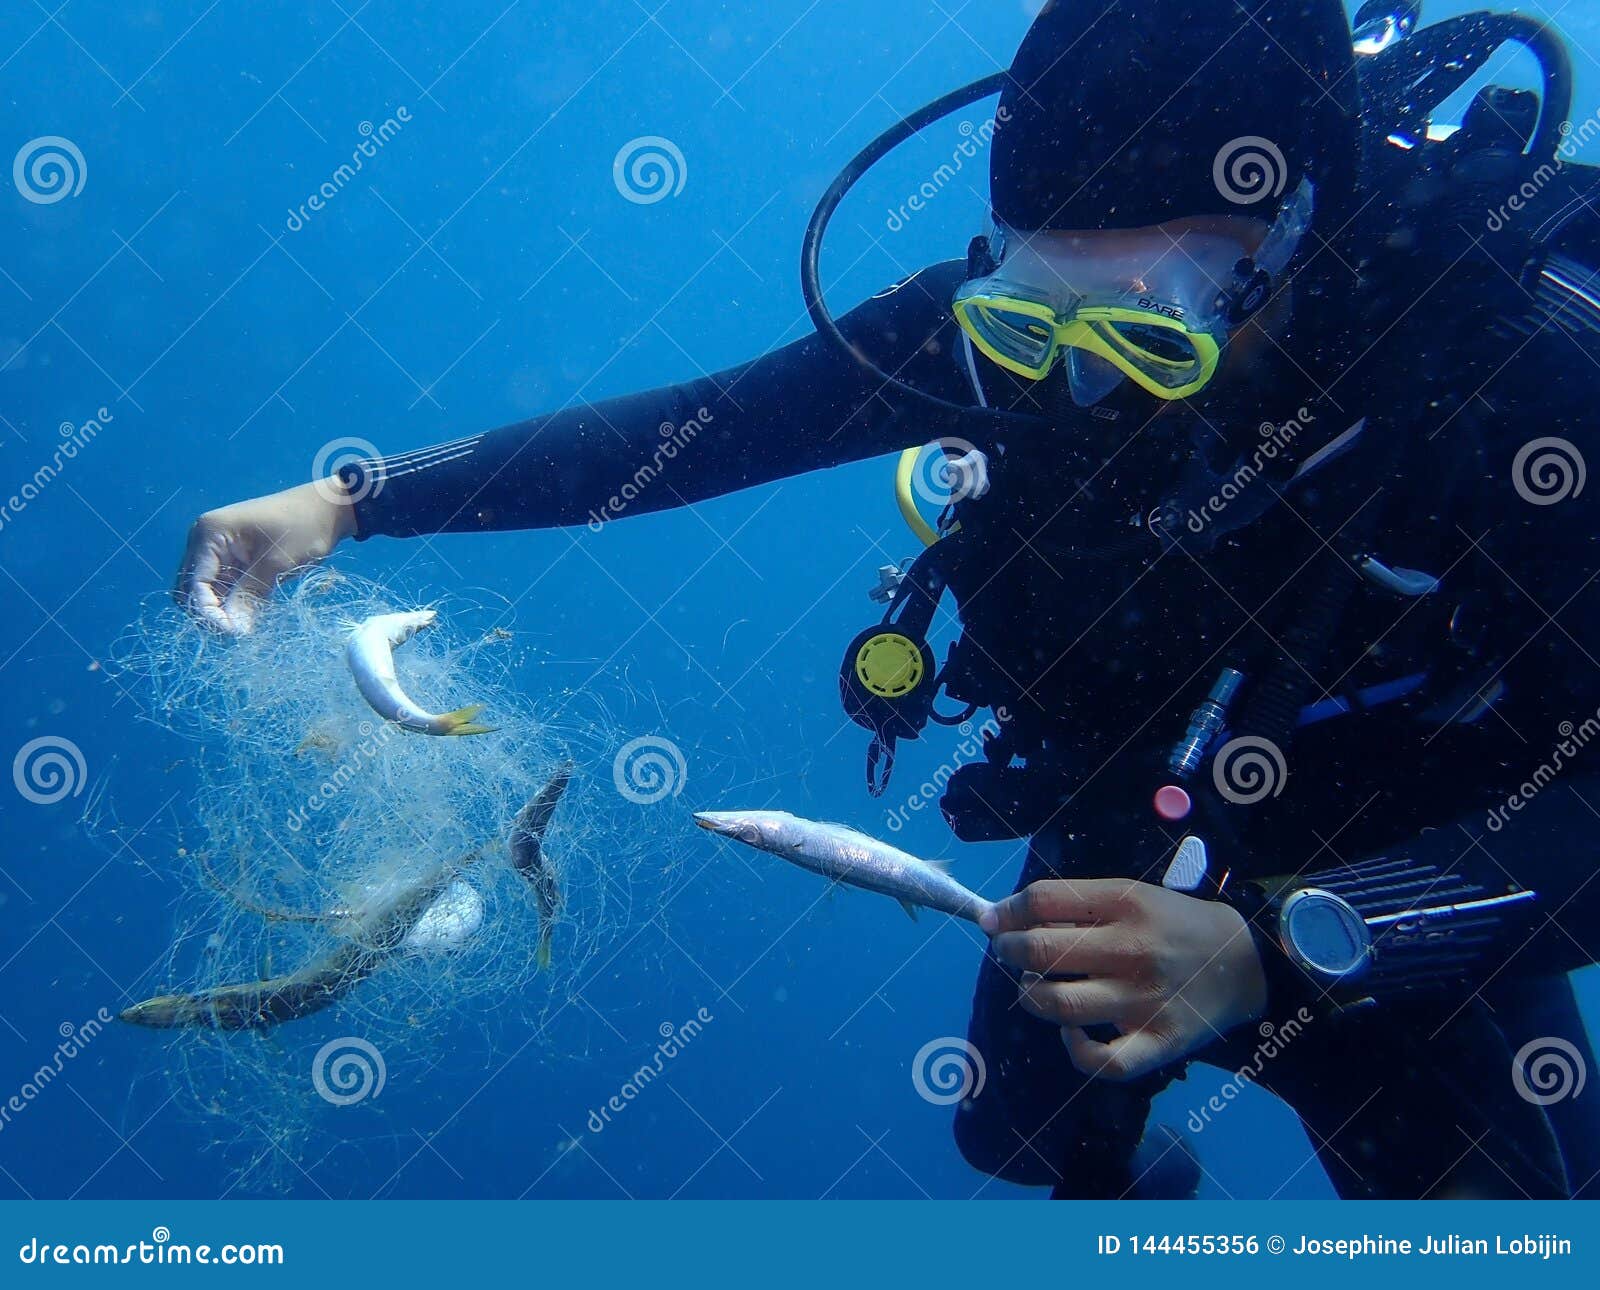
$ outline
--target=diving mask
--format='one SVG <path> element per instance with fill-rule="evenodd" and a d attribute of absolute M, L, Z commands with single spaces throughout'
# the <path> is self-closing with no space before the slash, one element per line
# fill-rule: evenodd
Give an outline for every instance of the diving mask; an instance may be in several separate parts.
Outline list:
<path fill-rule="evenodd" d="M 1304 180 L 1253 255 L 1236 236 L 1206 230 L 1161 231 L 1162 245 L 1152 248 L 1149 233 L 1095 234 L 1078 245 L 1054 235 L 1028 236 L 999 227 L 992 247 L 1001 260 L 992 272 L 971 278 L 958 289 L 952 306 L 956 319 L 973 344 L 996 364 L 1027 378 L 1041 381 L 1063 355 L 1078 402 L 1094 403 L 1126 378 L 1160 400 L 1190 397 L 1210 384 L 1229 335 L 1267 301 L 1312 221 L 1313 189 Z"/>

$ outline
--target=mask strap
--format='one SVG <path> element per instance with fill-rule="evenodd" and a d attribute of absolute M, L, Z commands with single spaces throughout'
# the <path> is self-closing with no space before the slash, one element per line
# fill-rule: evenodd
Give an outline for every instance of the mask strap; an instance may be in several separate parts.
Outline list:
<path fill-rule="evenodd" d="M 981 234 L 972 238 L 968 246 L 966 278 L 971 281 L 987 277 L 995 273 L 998 268 L 989 237 Z"/>
<path fill-rule="evenodd" d="M 1264 305 L 1296 254 L 1305 234 L 1311 226 L 1314 213 L 1314 186 L 1309 178 L 1304 178 L 1280 211 L 1272 227 L 1254 256 L 1241 259 L 1234 269 L 1234 281 L 1218 296 L 1218 312 L 1232 329 L 1239 327 Z"/>

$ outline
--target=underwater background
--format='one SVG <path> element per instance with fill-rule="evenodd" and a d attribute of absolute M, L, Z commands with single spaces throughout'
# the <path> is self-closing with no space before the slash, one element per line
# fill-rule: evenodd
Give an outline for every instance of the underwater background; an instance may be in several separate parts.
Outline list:
<path fill-rule="evenodd" d="M 185 742 L 146 717 L 152 695 L 107 664 L 129 625 L 171 584 L 188 524 L 202 510 L 307 480 L 326 445 L 352 439 L 397 453 L 541 412 L 730 366 L 807 332 L 795 271 L 804 222 L 835 171 L 882 127 L 940 93 L 1004 66 L 1038 6 L 1021 1 L 777 0 L 754 6 L 695 0 L 285 0 L 267 7 L 192 0 L 55 0 L 0 8 L 1 155 L 51 137 L 71 142 L 82 187 L 47 202 L 0 184 L 0 495 L 18 489 L 69 437 L 85 445 L 0 533 L 0 753 L 8 760 L 35 739 L 67 741 L 81 756 L 59 801 L 0 791 L 0 1102 L 50 1063 L 61 1071 L 0 1128 L 0 1196 L 201 1197 L 271 1191 L 306 1197 L 1000 1197 L 1039 1194 L 981 1178 L 956 1155 L 927 1046 L 963 1035 L 982 936 L 954 919 L 907 920 L 883 899 L 847 891 L 825 901 L 808 875 L 693 832 L 691 808 L 773 805 L 882 832 L 899 809 L 902 846 L 954 860 L 957 876 L 991 897 L 1010 889 L 1018 848 L 956 845 L 934 809 L 906 796 L 954 754 L 942 732 L 905 748 L 887 799 L 869 800 L 862 784 L 863 733 L 840 715 L 835 672 L 844 644 L 879 613 L 867 595 L 879 565 L 912 554 L 883 459 L 590 530 L 351 544 L 333 563 L 423 601 L 452 596 L 513 635 L 516 686 L 531 700 L 595 685 L 614 697 L 608 747 L 655 735 L 682 749 L 683 779 L 615 849 L 651 841 L 630 879 L 637 898 L 554 1010 L 532 1021 L 477 994 L 388 1070 L 382 1094 L 347 1107 L 312 1102 L 305 1151 L 290 1158 L 173 1082 L 168 1034 L 83 1023 L 162 988 L 184 869 L 173 849 L 195 791 Z M 983 124 L 990 102 L 946 122 L 872 172 L 837 218 L 823 266 L 836 309 L 963 248 L 984 223 L 987 159 L 981 151 L 928 199 L 907 203 Z M 1198 1137 L 1206 1197 L 1331 1196 L 1293 1115 L 1253 1088 Z M 1551 16 L 1574 46 L 1581 118 L 1597 104 L 1600 15 L 1572 4 Z M 321 1038 L 286 1026 L 254 1053 L 308 1091 Z M 1157 1119 L 1178 1125 L 1223 1079 L 1201 1067 L 1157 1104 Z M 629 147 L 666 157 L 665 192 L 628 170 Z M 323 203 L 307 202 L 366 141 L 362 168 Z M 604 830 L 584 834 L 590 865 L 607 866 Z M 1497 78 L 1527 84 L 1528 66 L 1507 57 Z M 1588 972 L 1579 986 L 1591 1016 L 1600 996 Z M 1430 21 L 1478 6 L 1429 3 Z M 712 433 L 683 452 L 716 452 Z"/>

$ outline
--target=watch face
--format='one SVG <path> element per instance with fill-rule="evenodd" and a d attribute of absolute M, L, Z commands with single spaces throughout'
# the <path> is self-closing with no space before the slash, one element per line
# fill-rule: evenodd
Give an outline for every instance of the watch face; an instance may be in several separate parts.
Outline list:
<path fill-rule="evenodd" d="M 1320 889 L 1308 888 L 1293 893 L 1285 902 L 1280 914 L 1280 930 L 1282 943 L 1292 959 L 1306 971 L 1325 978 L 1344 979 L 1367 967 L 1371 953 L 1371 933 L 1356 910 L 1340 897 Z"/>

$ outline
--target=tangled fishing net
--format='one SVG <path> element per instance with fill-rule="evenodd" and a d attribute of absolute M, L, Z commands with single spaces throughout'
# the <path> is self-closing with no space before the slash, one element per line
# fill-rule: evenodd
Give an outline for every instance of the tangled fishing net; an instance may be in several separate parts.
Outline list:
<path fill-rule="evenodd" d="M 438 713 L 477 703 L 492 733 L 448 738 L 409 733 L 380 718 L 356 690 L 344 653 L 351 626 L 372 615 L 418 608 L 419 602 L 332 570 L 317 570 L 278 595 L 248 637 L 228 640 L 194 625 L 174 608 L 151 609 L 121 642 L 113 664 L 131 692 L 148 699 L 147 718 L 186 740 L 173 769 L 193 784 L 176 784 L 168 829 L 173 869 L 160 875 L 177 923 L 171 948 L 148 976 L 149 994 L 188 998 L 350 960 L 353 939 L 382 940 L 363 913 L 425 888 L 424 912 L 388 928 L 396 935 L 359 953 L 363 974 L 341 981 L 329 1006 L 270 1025 L 229 1030 L 196 1024 L 149 1034 L 191 1105 L 218 1121 L 218 1137 L 243 1153 L 232 1164 L 252 1182 L 294 1180 L 329 1112 L 372 1097 L 406 1062 L 428 1071 L 462 1047 L 463 1032 L 536 1031 L 564 1007 L 612 930 L 653 912 L 634 903 L 658 899 L 681 825 L 677 811 L 646 809 L 615 777 L 621 725 L 591 689 L 531 703 L 513 685 L 517 646 L 481 606 L 441 603 L 438 624 L 394 650 L 400 685 L 422 707 Z M 537 876 L 516 869 L 507 840 L 520 810 L 556 777 L 570 771 L 571 781 L 548 820 Z M 647 858 L 651 883 L 642 898 L 633 877 Z"/>

